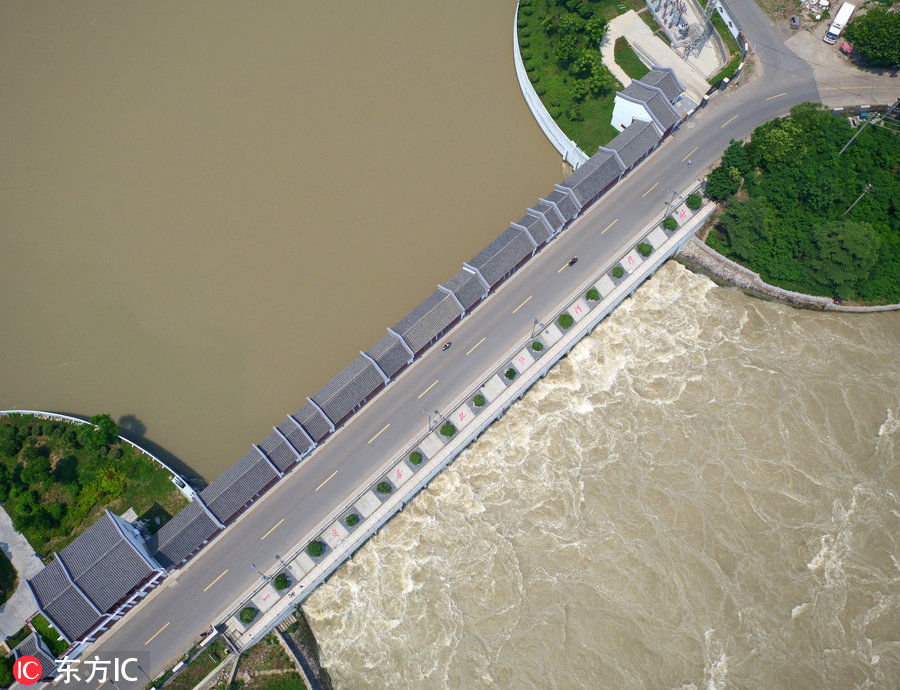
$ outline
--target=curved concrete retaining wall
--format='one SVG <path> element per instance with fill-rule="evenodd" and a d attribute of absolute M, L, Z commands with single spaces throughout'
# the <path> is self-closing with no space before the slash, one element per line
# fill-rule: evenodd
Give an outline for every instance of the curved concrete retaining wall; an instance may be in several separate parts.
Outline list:
<path fill-rule="evenodd" d="M 836 304 L 829 298 L 788 291 L 764 282 L 758 274 L 720 254 L 700 240 L 694 237 L 679 250 L 677 259 L 690 268 L 706 275 L 718 283 L 739 288 L 750 295 L 764 299 L 780 301 L 796 307 L 828 311 L 836 311 L 854 313 L 867 313 L 900 310 L 900 304 L 869 306 L 859 306 Z"/>
<path fill-rule="evenodd" d="M 119 439 L 141 453 L 152 459 L 172 475 L 172 483 L 191 501 L 197 494 L 186 480 L 153 454 L 123 436 L 119 435 Z M 89 421 L 63 414 L 44 411 L 30 410 L 0 410 L 0 417 L 16 414 L 27 415 L 33 415 L 37 417 L 70 422 L 78 424 L 90 424 Z"/>
<path fill-rule="evenodd" d="M 518 3 L 514 18 L 513 35 L 514 59 L 516 75 L 524 98 L 536 121 L 550 142 L 562 156 L 573 168 L 577 168 L 588 160 L 589 156 L 584 152 L 570 139 L 562 131 L 550 115 L 543 104 L 530 81 L 521 57 L 517 33 L 518 11 Z"/>

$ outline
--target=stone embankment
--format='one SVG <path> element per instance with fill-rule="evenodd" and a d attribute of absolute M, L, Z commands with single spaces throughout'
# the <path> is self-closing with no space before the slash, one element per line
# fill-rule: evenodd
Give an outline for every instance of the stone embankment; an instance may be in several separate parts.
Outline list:
<path fill-rule="evenodd" d="M 749 295 L 765 299 L 783 302 L 795 307 L 818 310 L 860 313 L 900 310 L 900 304 L 869 306 L 858 306 L 835 303 L 831 298 L 810 295 L 785 290 L 769 284 L 762 280 L 759 274 L 721 255 L 696 237 L 692 237 L 676 254 L 675 258 L 690 269 L 708 276 L 718 284 L 737 287 Z"/>

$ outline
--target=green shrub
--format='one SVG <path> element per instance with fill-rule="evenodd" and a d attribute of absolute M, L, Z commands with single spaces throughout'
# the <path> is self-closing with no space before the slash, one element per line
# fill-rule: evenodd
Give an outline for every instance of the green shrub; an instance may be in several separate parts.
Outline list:
<path fill-rule="evenodd" d="M 508 369 L 507 369 L 504 375 L 508 380 L 512 380 L 516 377 L 517 373 L 515 369 L 514 368 L 510 368 Z"/>
<path fill-rule="evenodd" d="M 641 242 L 637 247 L 638 252 L 643 256 L 646 257 L 652 253 L 653 249 L 652 245 L 646 242 Z"/>
<path fill-rule="evenodd" d="M 700 194 L 696 193 L 691 193 L 686 199 L 686 204 L 689 209 L 693 210 L 697 210 L 701 207 L 702 203 L 702 198 Z"/>
<path fill-rule="evenodd" d="M 257 616 L 258 612 L 255 608 L 249 606 L 244 608 L 240 611 L 239 618 L 242 623 L 247 624 L 251 623 Z"/>
<path fill-rule="evenodd" d="M 473 404 L 477 407 L 482 407 L 485 405 L 486 401 L 483 395 L 479 394 L 476 394 L 473 399 Z"/>
<path fill-rule="evenodd" d="M 285 573 L 280 573 L 273 579 L 273 585 L 275 589 L 281 591 L 285 589 L 289 586 L 289 581 Z"/>
<path fill-rule="evenodd" d="M 667 230 L 672 231 L 676 230 L 678 226 L 677 222 L 674 217 L 668 216 L 663 222 L 663 227 Z"/>
<path fill-rule="evenodd" d="M 12 668 L 14 663 L 12 657 L 0 657 L 0 687 L 5 688 L 12 684 L 13 680 Z"/>
<path fill-rule="evenodd" d="M 314 540 L 308 544 L 307 548 L 307 552 L 310 557 L 316 558 L 322 555 L 324 551 L 324 544 L 318 540 Z"/>
<path fill-rule="evenodd" d="M 345 522 L 347 526 L 352 527 L 359 523 L 359 517 L 356 513 L 352 513 L 346 517 Z"/>
<path fill-rule="evenodd" d="M 612 269 L 612 273 L 613 277 L 617 279 L 621 278 L 624 274 L 624 270 L 621 266 L 617 266 Z"/>
<path fill-rule="evenodd" d="M 592 288 L 587 291 L 585 296 L 587 300 L 592 301 L 599 301 L 600 297 L 598 290 L 596 288 Z"/>
<path fill-rule="evenodd" d="M 423 457 L 421 453 L 417 451 L 415 451 L 410 454 L 409 458 L 411 465 L 419 465 L 422 461 Z"/>
<path fill-rule="evenodd" d="M 378 493 L 386 495 L 391 493 L 392 489 L 391 485 L 386 481 L 382 481 L 377 484 L 376 489 Z"/>
<path fill-rule="evenodd" d="M 543 344 L 539 341 L 533 341 L 531 345 L 532 350 L 536 352 L 541 352 L 544 348 Z"/>
<path fill-rule="evenodd" d="M 441 426 L 440 430 L 440 434 L 446 437 L 452 437 L 456 432 L 456 427 L 451 423 L 447 422 Z"/>
<path fill-rule="evenodd" d="M 573 325 L 574 321 L 573 317 L 569 313 L 564 313 L 559 316 L 557 321 L 560 327 L 565 330 L 569 328 Z"/>

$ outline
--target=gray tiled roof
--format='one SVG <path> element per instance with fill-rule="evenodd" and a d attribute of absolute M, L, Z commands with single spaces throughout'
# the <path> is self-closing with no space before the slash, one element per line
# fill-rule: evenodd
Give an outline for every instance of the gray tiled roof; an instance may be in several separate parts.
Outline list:
<path fill-rule="evenodd" d="M 291 416 L 300 423 L 314 441 L 318 443 L 330 433 L 331 429 L 331 424 L 314 406 L 307 402 L 293 414 Z"/>
<path fill-rule="evenodd" d="M 532 254 L 534 248 L 525 233 L 510 226 L 468 263 L 478 269 L 491 287 L 495 286 L 499 281 L 517 265 Z"/>
<path fill-rule="evenodd" d="M 465 269 L 461 269 L 448 281 L 444 283 L 445 287 L 453 292 L 456 297 L 467 311 L 477 302 L 485 296 L 485 290 L 481 282 L 475 274 Z"/>
<path fill-rule="evenodd" d="M 580 210 L 568 194 L 559 190 L 555 190 L 545 197 L 549 200 L 554 203 L 562 214 L 566 222 L 571 221 L 577 214 Z"/>
<path fill-rule="evenodd" d="M 283 425 L 290 424 L 299 438 L 295 438 L 299 444 L 296 450 L 277 433 L 273 431 L 259 444 L 260 448 L 270 460 L 275 464 L 279 471 L 284 472 L 298 461 L 299 455 L 307 450 L 311 445 L 306 437 L 301 434 L 298 428 L 286 419 Z"/>
<path fill-rule="evenodd" d="M 560 185 L 572 189 L 578 199 L 583 206 L 596 197 L 608 185 L 616 180 L 624 171 L 613 154 L 607 151 L 598 151 L 585 163 L 581 166 Z"/>
<path fill-rule="evenodd" d="M 516 222 L 516 224 L 525 227 L 527 232 L 534 240 L 538 247 L 546 243 L 552 235 L 543 220 L 537 215 L 527 214 Z"/>
<path fill-rule="evenodd" d="M 33 578 L 29 579 L 29 583 L 42 612 L 48 616 L 53 624 L 70 640 L 75 641 L 99 622 L 100 618 L 87 598 L 70 584 L 58 561 L 55 557 L 52 562 L 46 565 Z"/>
<path fill-rule="evenodd" d="M 255 449 L 251 449 L 245 455 L 205 488 L 200 495 L 205 504 L 221 523 L 226 523 L 257 494 L 278 477 L 271 465 Z"/>
<path fill-rule="evenodd" d="M 118 602 L 129 595 L 151 575 L 153 569 L 138 552 L 133 544 L 123 536 L 110 514 L 106 513 L 58 554 L 75 583 L 102 612 L 110 613 Z"/>
<path fill-rule="evenodd" d="M 417 306 L 405 317 L 393 327 L 394 331 L 401 335 L 414 353 L 418 353 L 435 338 L 442 334 L 447 328 L 451 324 L 462 315 L 459 306 L 451 296 L 439 290 L 435 290 L 429 297 Z"/>
<path fill-rule="evenodd" d="M 317 405 L 325 412 L 334 424 L 338 424 L 348 416 L 385 383 L 375 367 L 370 362 L 360 355 L 322 388 L 312 398 Z"/>
<path fill-rule="evenodd" d="M 671 68 L 663 68 L 654 66 L 647 74 L 638 81 L 649 86 L 653 86 L 661 89 L 666 97 L 670 102 L 674 102 L 683 91 L 680 83 Z"/>
<path fill-rule="evenodd" d="M 16 658 L 26 655 L 34 656 L 40 662 L 44 679 L 50 677 L 56 670 L 55 658 L 46 648 L 36 633 L 31 633 L 17 645 L 14 651 Z"/>
<path fill-rule="evenodd" d="M 643 103 L 662 126 L 664 131 L 668 129 L 679 121 L 680 117 L 678 113 L 661 92 L 644 85 L 639 81 L 635 80 L 620 93 Z"/>
<path fill-rule="evenodd" d="M 197 499 L 193 500 L 147 540 L 147 546 L 154 558 L 166 569 L 179 564 L 202 546 L 219 528 Z"/>
<path fill-rule="evenodd" d="M 564 221 L 555 208 L 550 204 L 542 201 L 533 206 L 533 210 L 541 214 L 547 221 L 553 229 L 554 233 L 559 231 L 563 227 Z"/>
<path fill-rule="evenodd" d="M 396 375 L 409 361 L 409 354 L 403 346 L 398 338 L 388 333 L 384 336 L 366 352 L 372 359 L 376 361 L 383 372 L 390 378 Z"/>
<path fill-rule="evenodd" d="M 629 168 L 660 141 L 660 136 L 652 123 L 636 119 L 607 145 L 607 148 L 617 151 L 624 164 Z"/>

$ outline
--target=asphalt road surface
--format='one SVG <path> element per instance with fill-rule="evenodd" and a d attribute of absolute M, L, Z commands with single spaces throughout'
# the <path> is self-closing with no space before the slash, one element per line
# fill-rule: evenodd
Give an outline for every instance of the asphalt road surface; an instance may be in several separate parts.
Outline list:
<path fill-rule="evenodd" d="M 808 100 L 829 102 L 829 92 L 820 92 L 808 64 L 795 57 L 783 44 L 787 35 L 775 30 L 753 2 L 733 0 L 730 5 L 757 55 L 748 81 L 735 90 L 714 94 L 707 107 L 699 111 L 642 164 L 448 334 L 454 345 L 446 351 L 434 347 L 375 398 L 189 563 L 187 567 L 170 578 L 130 616 L 120 622 L 81 658 L 139 655 L 142 677 L 134 683 L 118 681 L 117 688 L 142 687 L 173 662 L 261 576 L 249 565 L 254 562 L 263 573 L 274 573 L 279 557 L 312 537 L 324 520 L 347 506 L 367 478 L 387 470 L 414 437 L 425 432 L 428 422 L 421 409 L 447 414 L 472 382 L 513 354 L 513 348 L 531 334 L 533 323 L 529 313 L 545 321 L 580 284 L 603 271 L 633 243 L 642 227 L 663 211 L 672 197 L 668 187 L 680 192 L 718 158 L 731 139 L 746 138 L 755 126 L 786 113 L 792 105 Z M 860 72 L 860 93 L 869 95 L 870 84 Z M 576 265 L 565 267 L 572 256 L 580 257 Z M 851 90 L 842 85 L 844 98 Z"/>

